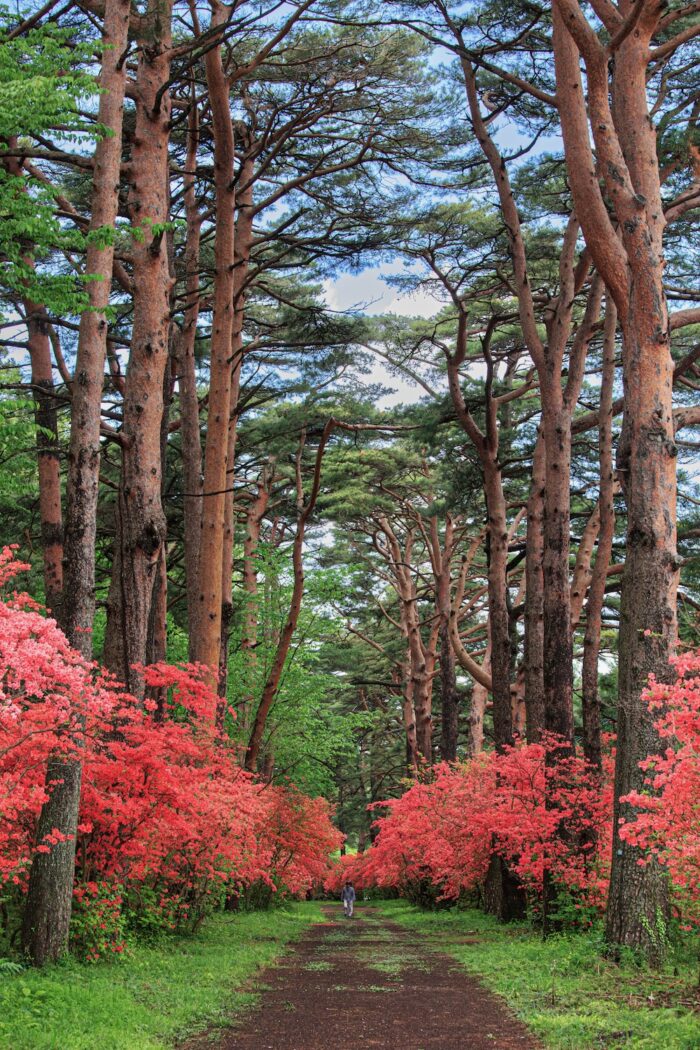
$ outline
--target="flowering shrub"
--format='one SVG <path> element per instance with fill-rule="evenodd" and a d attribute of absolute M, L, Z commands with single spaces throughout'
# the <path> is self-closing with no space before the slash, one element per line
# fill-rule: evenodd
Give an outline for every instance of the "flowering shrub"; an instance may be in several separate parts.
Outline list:
<path fill-rule="evenodd" d="M 91 669 L 70 646 L 55 622 L 40 615 L 39 608 L 28 595 L 14 593 L 0 604 L 0 882 L 18 886 L 24 885 L 31 860 L 36 817 L 46 797 L 44 775 L 49 754 L 59 746 L 67 753 L 71 751 L 80 732 L 80 719 L 90 695 L 95 716 L 102 717 L 104 702 L 102 691 L 93 685 Z M 13 561 L 11 549 L 5 549 L 0 555 L 0 586 L 6 585 L 18 571 L 27 567 Z M 36 847 L 40 851 L 48 851 L 57 839 L 55 834 Z"/>
<path fill-rule="evenodd" d="M 425 881 L 437 888 L 442 897 L 455 898 L 482 881 L 488 866 L 490 847 L 488 811 L 489 797 L 496 787 L 489 756 L 483 755 L 472 762 L 457 766 L 442 764 L 432 769 L 432 779 L 412 786 L 398 799 L 385 803 L 389 813 L 376 821 L 378 835 L 372 848 L 364 855 L 361 878 L 382 887 L 397 886 L 410 896 L 422 896 L 420 888 Z"/>
<path fill-rule="evenodd" d="M 331 824 L 331 806 L 324 798 L 310 798 L 292 787 L 275 787 L 268 790 L 266 800 L 267 808 L 261 830 L 261 848 L 265 851 L 268 874 L 277 890 L 296 895 L 303 894 L 323 885 L 329 870 L 329 856 L 342 845 L 344 836 Z"/>
<path fill-rule="evenodd" d="M 646 696 L 649 708 L 658 715 L 655 724 L 661 739 L 668 743 L 661 755 L 648 758 L 641 764 L 646 773 L 647 790 L 629 794 L 622 801 L 635 807 L 634 820 L 621 819 L 621 837 L 665 865 L 677 892 L 677 899 L 684 921 L 700 927 L 700 650 L 675 658 L 676 680 L 669 685 L 651 681 Z M 646 863 L 643 855 L 639 863 Z"/>
<path fill-rule="evenodd" d="M 216 699 L 200 667 L 159 665 L 142 668 L 148 696 L 143 703 L 123 691 L 119 684 L 71 649 L 59 628 L 27 595 L 15 594 L 0 604 L 0 883 L 20 894 L 26 887 L 33 850 L 48 852 L 61 836 L 57 830 L 36 845 L 33 840 L 38 813 L 47 796 L 45 777 L 48 757 L 56 748 L 83 761 L 83 782 L 76 850 L 76 905 L 73 945 L 90 960 L 107 951 L 121 951 L 124 916 L 141 929 L 195 928 L 209 910 L 227 896 L 258 881 L 286 893 L 302 893 L 324 879 L 329 855 L 343 839 L 331 824 L 331 810 L 325 800 L 308 798 L 291 788 L 268 787 L 240 768 L 235 748 L 215 730 Z M 7 582 L 20 568 L 7 550 L 0 557 L 0 584 Z"/>
<path fill-rule="evenodd" d="M 538 744 L 519 744 L 499 755 L 492 752 L 456 766 L 437 765 L 397 799 L 381 804 L 384 814 L 375 821 L 379 836 L 367 854 L 342 859 L 326 882 L 328 892 L 335 892 L 346 876 L 359 885 L 391 887 L 416 900 L 454 899 L 483 885 L 492 851 L 503 856 L 522 881 L 533 903 L 542 897 L 546 875 L 557 890 L 568 895 L 569 914 L 584 917 L 604 908 L 608 886 L 612 831 L 612 755 L 606 758 L 602 777 L 580 757 L 562 754 L 559 742 L 552 736 Z M 641 763 L 647 774 L 647 789 L 622 799 L 636 808 L 634 819 L 622 822 L 621 837 L 667 866 L 677 907 L 686 924 L 700 925 L 700 652 L 677 658 L 677 680 L 669 685 L 652 682 L 646 695 L 651 708 L 658 713 L 656 728 L 668 745 L 662 754 Z"/>
<path fill-rule="evenodd" d="M 374 823 L 379 835 L 367 854 L 343 858 L 326 881 L 328 892 L 336 892 L 346 876 L 359 886 L 393 887 L 415 900 L 454 899 L 483 885 L 492 852 L 501 855 L 521 880 L 534 904 L 542 898 L 546 877 L 567 899 L 568 915 L 583 918 L 604 908 L 607 893 L 612 833 L 612 754 L 606 757 L 602 776 L 579 757 L 564 753 L 556 738 L 550 737 L 537 744 L 519 744 L 500 754 L 484 754 L 457 766 L 440 765 L 429 770 L 399 798 L 380 804 L 384 814 Z M 668 685 L 651 680 L 646 696 L 660 737 L 667 746 L 641 764 L 646 774 L 646 789 L 626 795 L 620 802 L 634 809 L 620 820 L 622 838 L 640 850 L 640 865 L 654 858 L 668 869 L 677 910 L 688 928 L 700 924 L 700 650 L 676 658 L 677 679 Z"/>
<path fill-rule="evenodd" d="M 492 802 L 490 820 L 496 850 L 503 855 L 531 893 L 538 897 L 542 895 L 546 874 L 552 882 L 585 905 L 604 909 L 607 893 L 612 825 L 612 791 L 610 762 L 606 764 L 604 778 L 581 757 L 561 751 L 560 741 L 552 734 L 536 744 L 520 745 L 492 758 L 497 783 Z"/>
<path fill-rule="evenodd" d="M 86 880 L 104 879 L 153 891 L 147 900 L 155 900 L 167 926 L 195 927 L 211 905 L 221 898 L 225 883 L 249 881 L 266 875 L 266 856 L 260 851 L 258 826 L 268 812 L 261 785 L 237 765 L 235 752 L 216 736 L 210 716 L 215 701 L 196 668 L 171 668 L 159 665 L 142 669 L 147 686 L 166 690 L 165 718 L 158 718 L 127 694 L 119 696 L 113 719 L 102 728 L 108 731 L 92 740 L 85 759 L 81 817 L 77 850 L 79 875 Z M 138 915 L 139 894 L 131 892 L 129 898 Z"/>
<path fill-rule="evenodd" d="M 535 901 L 542 895 L 545 877 L 574 895 L 582 906 L 604 906 L 610 844 L 611 789 L 581 757 L 560 757 L 561 745 L 553 736 L 539 744 L 520 744 L 500 754 L 487 753 L 459 765 L 438 765 L 397 799 L 381 804 L 388 811 L 375 822 L 379 833 L 371 850 L 345 864 L 341 875 L 347 872 L 359 883 L 398 888 L 414 900 L 454 899 L 483 885 L 493 851 L 504 857 Z"/>
<path fill-rule="evenodd" d="M 341 890 L 346 881 L 352 881 L 356 890 L 359 891 L 371 885 L 376 884 L 365 869 L 368 854 L 364 853 L 352 854 L 348 853 L 341 856 L 328 869 L 323 885 L 324 892 L 335 897 L 340 897 Z"/>

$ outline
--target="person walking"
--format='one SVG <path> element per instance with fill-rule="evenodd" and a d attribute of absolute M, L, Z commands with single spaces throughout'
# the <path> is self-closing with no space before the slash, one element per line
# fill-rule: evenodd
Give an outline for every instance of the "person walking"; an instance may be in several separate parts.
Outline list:
<path fill-rule="evenodd" d="M 356 899 L 356 894 L 353 885 L 351 881 L 346 881 L 342 889 L 341 898 L 343 905 L 344 913 L 347 918 L 351 918 L 354 910 L 354 903 Z"/>

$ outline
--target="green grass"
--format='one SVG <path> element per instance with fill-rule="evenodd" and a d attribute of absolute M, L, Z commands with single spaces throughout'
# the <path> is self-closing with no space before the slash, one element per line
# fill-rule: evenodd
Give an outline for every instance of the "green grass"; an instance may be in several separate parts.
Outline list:
<path fill-rule="evenodd" d="M 17 975 L 0 977 L 0 1049 L 14 1050 L 162 1050 L 178 1040 L 211 1027 L 225 1026 L 234 1014 L 254 1004 L 257 997 L 250 978 L 284 952 L 285 946 L 322 917 L 318 904 L 304 903 L 270 911 L 213 917 L 195 937 L 168 938 L 151 946 L 139 944 L 125 957 L 86 966 L 69 960 L 42 971 L 25 970 Z"/>
<path fill-rule="evenodd" d="M 301 904 L 282 910 L 213 917 L 196 937 L 166 939 L 151 946 L 137 945 L 128 957 L 86 966 L 70 961 L 44 970 L 0 975 L 0 1050 L 164 1050 L 190 1034 L 228 1025 L 232 1017 L 255 1003 L 262 984 L 253 980 L 258 971 L 283 953 L 287 945 L 323 916 L 317 903 Z M 426 914 L 402 902 L 381 902 L 376 911 L 424 937 L 427 945 L 448 953 L 503 997 L 550 1050 L 700 1050 L 700 1017 L 688 1007 L 697 991 L 697 966 L 687 957 L 673 956 L 661 972 L 648 971 L 629 962 L 619 968 L 602 959 L 598 935 L 558 935 L 545 942 L 525 925 L 501 926 L 480 912 L 455 909 Z M 392 991 L 405 965 L 416 965 L 415 946 L 393 946 L 387 930 L 387 950 L 373 968 L 392 979 L 392 987 L 378 985 L 371 990 Z M 330 964 L 322 962 L 308 965 L 320 970 Z M 340 941 L 340 933 L 327 936 Z"/>
<path fill-rule="evenodd" d="M 479 976 L 485 985 L 502 996 L 550 1050 L 611 1050 L 621 1047 L 637 1050 L 700 1050 L 700 1015 L 693 1012 L 690 1004 L 697 1001 L 697 965 L 687 954 L 672 956 L 662 971 L 651 971 L 630 961 L 620 966 L 605 961 L 600 954 L 601 941 L 597 933 L 553 936 L 545 942 L 529 927 L 522 925 L 503 926 L 478 911 L 457 909 L 424 913 L 405 903 L 391 901 L 380 904 L 381 913 L 417 933 L 427 935 L 432 946 L 451 955 L 469 971 Z"/>

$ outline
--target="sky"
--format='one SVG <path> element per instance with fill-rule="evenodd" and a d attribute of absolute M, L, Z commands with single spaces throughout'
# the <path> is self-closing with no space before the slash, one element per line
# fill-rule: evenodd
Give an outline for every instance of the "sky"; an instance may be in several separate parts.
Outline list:
<path fill-rule="evenodd" d="M 435 298 L 421 290 L 409 295 L 401 293 L 386 282 L 385 277 L 405 273 L 405 268 L 398 262 L 377 267 L 370 267 L 357 274 L 345 274 L 326 283 L 327 304 L 333 309 L 340 310 L 359 309 L 371 316 L 387 313 L 393 313 L 403 316 L 413 316 L 430 317 L 439 310 L 441 305 Z"/>
<path fill-rule="evenodd" d="M 387 282 L 384 278 L 405 272 L 403 265 L 398 262 L 368 268 L 357 274 L 344 274 L 337 278 L 326 282 L 325 288 L 327 305 L 334 310 L 358 310 L 370 316 L 392 313 L 402 316 L 430 317 L 440 309 L 441 303 L 432 296 L 421 290 L 408 294 L 402 293 Z M 425 396 L 425 390 L 409 378 L 390 373 L 385 364 L 379 357 L 375 356 L 372 374 L 363 378 L 368 382 L 380 384 L 391 391 L 380 398 L 376 403 L 378 409 L 389 409 L 398 405 L 414 403 Z"/>

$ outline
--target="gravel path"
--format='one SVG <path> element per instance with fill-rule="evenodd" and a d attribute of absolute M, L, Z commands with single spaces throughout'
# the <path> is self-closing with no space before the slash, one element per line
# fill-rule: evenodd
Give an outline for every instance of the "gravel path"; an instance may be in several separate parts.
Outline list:
<path fill-rule="evenodd" d="M 187 1045 L 190 1050 L 206 1046 L 222 1050 L 358 1050 L 365 1047 L 389 1050 L 535 1050 L 538 1044 L 502 1001 L 423 939 L 386 920 L 370 907 L 359 906 L 353 920 L 345 920 L 339 906 L 324 908 L 326 921 L 313 926 L 290 954 L 261 976 L 263 989 L 260 1003 L 225 1032 Z"/>

